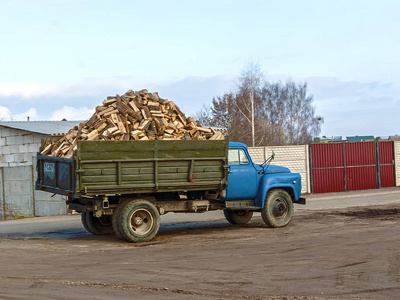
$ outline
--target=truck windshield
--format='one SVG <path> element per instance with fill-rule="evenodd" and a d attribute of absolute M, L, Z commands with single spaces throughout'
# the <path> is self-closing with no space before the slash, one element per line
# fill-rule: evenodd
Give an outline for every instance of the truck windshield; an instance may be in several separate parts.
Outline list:
<path fill-rule="evenodd" d="M 244 151 L 240 149 L 230 149 L 228 153 L 228 164 L 231 165 L 245 165 L 249 164 L 249 162 Z"/>

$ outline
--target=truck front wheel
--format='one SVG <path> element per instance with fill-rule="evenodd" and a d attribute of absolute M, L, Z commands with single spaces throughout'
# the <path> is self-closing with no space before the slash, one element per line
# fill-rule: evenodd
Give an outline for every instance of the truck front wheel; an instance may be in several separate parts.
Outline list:
<path fill-rule="evenodd" d="M 120 233 L 124 239 L 130 242 L 146 242 L 151 240 L 158 232 L 160 225 L 160 216 L 156 207 L 150 202 L 146 200 L 132 200 L 124 204 L 116 219 L 118 223 Z"/>
<path fill-rule="evenodd" d="M 224 212 L 225 217 L 228 222 L 232 224 L 245 224 L 249 222 L 252 217 L 253 213 L 252 211 L 246 210 L 235 210 L 225 209 Z"/>
<path fill-rule="evenodd" d="M 81 217 L 82 223 L 86 230 L 91 233 L 97 235 L 105 235 L 114 234 L 114 231 L 112 225 L 112 217 L 109 215 L 104 215 L 99 218 L 95 217 L 92 212 L 88 211 L 86 212 L 82 212 Z"/>
<path fill-rule="evenodd" d="M 281 189 L 274 189 L 267 194 L 264 206 L 261 211 L 261 215 L 263 220 L 267 226 L 276 228 L 277 227 L 283 227 L 289 224 L 292 218 L 293 212 L 293 203 L 291 198 L 289 194 L 285 191 Z"/>

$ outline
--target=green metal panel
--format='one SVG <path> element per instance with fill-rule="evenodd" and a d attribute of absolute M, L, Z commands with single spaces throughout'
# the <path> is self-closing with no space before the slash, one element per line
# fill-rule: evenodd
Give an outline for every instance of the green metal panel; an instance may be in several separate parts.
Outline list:
<path fill-rule="evenodd" d="M 204 190 L 225 189 L 227 184 L 227 160 L 228 140 L 216 141 L 171 141 L 155 140 L 153 141 L 79 141 L 75 157 L 78 171 L 76 181 L 78 196 L 82 194 L 90 195 L 107 193 L 112 194 L 139 193 L 191 190 Z"/>

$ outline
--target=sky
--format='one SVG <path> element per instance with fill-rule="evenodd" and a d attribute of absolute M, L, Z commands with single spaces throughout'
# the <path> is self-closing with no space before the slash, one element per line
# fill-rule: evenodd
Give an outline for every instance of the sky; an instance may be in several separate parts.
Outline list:
<path fill-rule="evenodd" d="M 324 118 L 320 137 L 362 135 L 386 136 L 400 134 L 400 0 L 295 1 L 245 0 L 160 1 L 24 0 L 0 0 L 0 120 L 52 120 L 86 120 L 107 96 L 124 93 L 128 90 L 146 89 L 175 102 L 188 116 L 193 115 L 205 105 L 211 105 L 212 98 L 234 90 L 241 71 L 252 61 L 258 62 L 267 80 L 307 82 L 309 94 L 313 94 L 316 113 Z"/>

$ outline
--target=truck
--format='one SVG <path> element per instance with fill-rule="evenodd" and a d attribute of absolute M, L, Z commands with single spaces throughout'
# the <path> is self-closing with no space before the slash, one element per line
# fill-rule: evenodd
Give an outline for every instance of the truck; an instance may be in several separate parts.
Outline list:
<path fill-rule="evenodd" d="M 247 224 L 255 212 L 260 212 L 264 223 L 270 227 L 283 227 L 290 223 L 293 213 L 293 203 L 305 204 L 305 199 L 301 197 L 301 176 L 297 173 L 293 173 L 287 168 L 270 164 L 274 155 L 261 164 L 256 164 L 251 160 L 246 144 L 225 140 L 149 140 L 145 141 L 79 141 L 72 158 L 66 158 L 38 155 L 36 189 L 66 196 L 66 202 L 71 209 L 81 213 L 82 224 L 87 231 L 96 235 L 115 234 L 118 238 L 131 242 L 147 242 L 154 238 L 160 227 L 160 216 L 170 212 L 197 213 L 223 209 L 226 220 L 233 224 Z"/>

